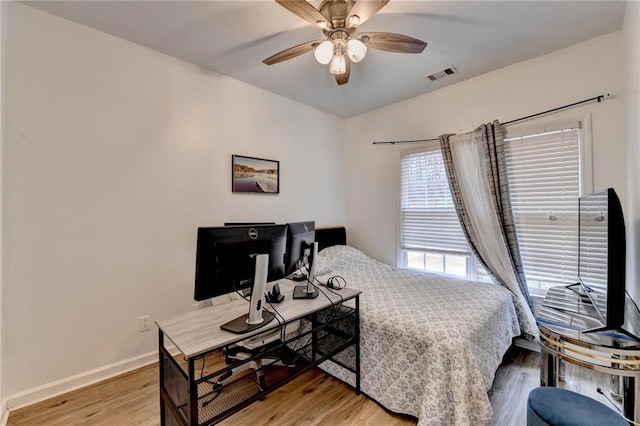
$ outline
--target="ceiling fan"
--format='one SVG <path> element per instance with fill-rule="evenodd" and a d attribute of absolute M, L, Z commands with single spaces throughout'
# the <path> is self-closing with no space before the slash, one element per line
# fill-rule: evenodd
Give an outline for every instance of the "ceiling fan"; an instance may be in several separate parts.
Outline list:
<path fill-rule="evenodd" d="M 329 63 L 329 72 L 334 75 L 338 85 L 346 84 L 349 79 L 351 62 L 360 62 L 366 54 L 368 48 L 392 52 L 407 53 L 421 53 L 428 43 L 406 35 L 384 32 L 364 32 L 356 34 L 357 27 L 369 19 L 387 4 L 390 0 L 323 0 L 318 9 L 305 0 L 276 0 L 277 3 L 308 22 L 321 28 L 326 38 L 303 43 L 284 50 L 271 56 L 263 61 L 266 65 L 271 65 L 291 59 L 314 49 L 314 56 L 318 62 L 325 65 Z"/>

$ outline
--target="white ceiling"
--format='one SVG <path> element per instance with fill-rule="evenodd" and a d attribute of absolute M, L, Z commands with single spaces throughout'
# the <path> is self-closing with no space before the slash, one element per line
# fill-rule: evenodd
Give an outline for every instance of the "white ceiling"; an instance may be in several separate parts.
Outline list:
<path fill-rule="evenodd" d="M 349 83 L 339 87 L 327 67 L 317 63 L 311 52 L 272 66 L 263 65 L 262 60 L 286 48 L 323 37 L 321 31 L 271 0 L 253 1 L 116 1 L 108 0 L 62 1 L 22 1 L 22 3 L 183 60 L 342 117 L 349 117 L 437 89 L 622 28 L 625 3 L 621 1 L 422 1 L 392 0 L 376 15 L 359 27 L 359 31 L 382 31 L 406 34 L 429 43 L 422 54 L 399 54 L 370 49 L 363 62 L 352 65 Z M 454 65 L 460 73 L 433 84 L 424 76 Z M 317 8 L 320 0 L 309 0 Z"/>

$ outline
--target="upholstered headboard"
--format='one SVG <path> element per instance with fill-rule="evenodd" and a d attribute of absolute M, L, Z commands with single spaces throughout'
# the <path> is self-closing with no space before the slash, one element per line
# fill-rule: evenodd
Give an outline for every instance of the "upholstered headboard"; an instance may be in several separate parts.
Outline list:
<path fill-rule="evenodd" d="M 346 228 L 342 226 L 343 227 L 324 227 L 315 229 L 315 238 L 318 243 L 318 249 L 319 251 L 325 248 L 336 245 L 346 245 Z"/>

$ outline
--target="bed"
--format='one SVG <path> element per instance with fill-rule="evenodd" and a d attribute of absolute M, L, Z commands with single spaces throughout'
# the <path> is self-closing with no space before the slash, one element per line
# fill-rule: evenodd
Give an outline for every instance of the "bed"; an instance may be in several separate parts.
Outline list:
<path fill-rule="evenodd" d="M 317 257 L 316 273 L 321 283 L 336 275 L 343 277 L 350 287 L 361 289 L 360 306 L 361 378 L 361 391 L 392 412 L 408 414 L 418 418 L 418 425 L 480 425 L 488 423 L 493 415 L 487 392 L 491 386 L 496 371 L 513 338 L 521 334 L 515 306 L 516 300 L 508 290 L 496 285 L 471 282 L 439 275 L 401 269 L 378 262 L 355 248 L 345 245 L 344 228 L 316 231 L 316 238 L 323 249 Z M 354 385 L 354 376 L 335 363 L 324 362 L 320 368 L 348 384 Z"/>

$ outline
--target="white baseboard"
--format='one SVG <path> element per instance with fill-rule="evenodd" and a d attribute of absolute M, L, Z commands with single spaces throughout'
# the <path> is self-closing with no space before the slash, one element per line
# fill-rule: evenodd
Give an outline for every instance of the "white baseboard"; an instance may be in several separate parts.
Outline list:
<path fill-rule="evenodd" d="M 5 426 L 7 421 L 9 412 L 53 397 L 68 392 L 99 382 L 154 363 L 158 361 L 158 351 L 153 351 L 125 360 L 98 368 L 20 392 L 10 396 L 2 403 L 2 420 L 0 426 Z M 175 352 L 170 349 L 171 353 Z"/>
<path fill-rule="evenodd" d="M 6 426 L 7 424 L 9 411 L 6 406 L 6 402 L 4 399 L 0 405 L 0 426 Z"/>

